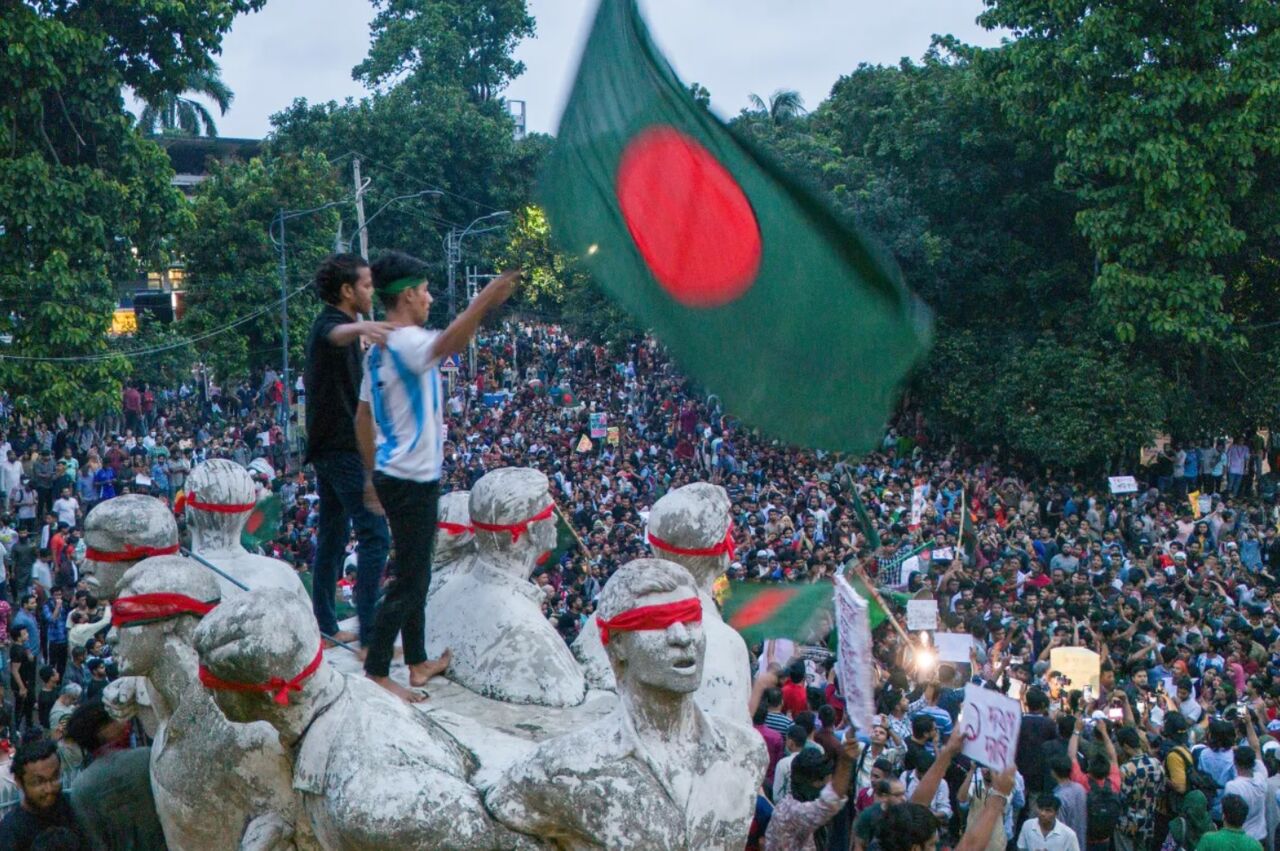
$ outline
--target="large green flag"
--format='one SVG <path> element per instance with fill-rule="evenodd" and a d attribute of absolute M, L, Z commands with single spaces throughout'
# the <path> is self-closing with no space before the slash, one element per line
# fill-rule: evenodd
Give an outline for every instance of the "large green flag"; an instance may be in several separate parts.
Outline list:
<path fill-rule="evenodd" d="M 822 639 L 833 626 L 833 585 L 829 582 L 802 584 L 731 581 L 721 607 L 724 620 L 752 644 L 772 638 L 787 638 L 803 643 Z"/>
<path fill-rule="evenodd" d="M 860 234 L 839 221 L 830 208 L 695 102 L 652 42 L 633 0 L 602 0 L 539 192 L 559 247 L 584 263 L 596 283 L 659 337 L 687 373 L 722 398 L 727 410 L 768 434 L 794 444 L 836 450 L 865 450 L 879 439 L 902 380 L 926 348 L 929 322 L 926 311 L 906 290 L 895 267 Z"/>

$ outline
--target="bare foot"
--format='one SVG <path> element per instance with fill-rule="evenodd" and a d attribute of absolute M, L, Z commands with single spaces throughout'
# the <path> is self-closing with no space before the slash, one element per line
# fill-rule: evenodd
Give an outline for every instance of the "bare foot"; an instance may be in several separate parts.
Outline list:
<path fill-rule="evenodd" d="M 379 686 L 408 703 L 412 704 L 426 701 L 428 696 L 425 692 L 409 689 L 395 682 L 389 677 L 377 677 L 366 674 L 367 678 Z"/>
<path fill-rule="evenodd" d="M 359 637 L 358 633 L 347 630 L 341 630 L 334 633 L 332 637 L 335 641 L 349 643 L 355 643 Z"/>
<path fill-rule="evenodd" d="M 421 663 L 409 666 L 411 687 L 420 687 L 426 684 L 432 677 L 442 674 L 448 669 L 451 659 L 451 650 L 447 648 L 436 660 L 427 660 Z"/>

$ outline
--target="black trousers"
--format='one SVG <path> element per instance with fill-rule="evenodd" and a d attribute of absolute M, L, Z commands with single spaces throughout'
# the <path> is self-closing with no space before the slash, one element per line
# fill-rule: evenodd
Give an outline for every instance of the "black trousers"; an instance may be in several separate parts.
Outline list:
<path fill-rule="evenodd" d="M 386 592 L 376 612 L 372 637 L 365 663 L 366 674 L 377 677 L 388 677 L 396 635 L 401 635 L 405 663 L 410 666 L 426 661 L 424 607 L 429 586 L 438 512 L 439 482 L 414 482 L 376 473 L 373 479 L 376 492 L 388 518 L 395 555 L 394 566 Z"/>

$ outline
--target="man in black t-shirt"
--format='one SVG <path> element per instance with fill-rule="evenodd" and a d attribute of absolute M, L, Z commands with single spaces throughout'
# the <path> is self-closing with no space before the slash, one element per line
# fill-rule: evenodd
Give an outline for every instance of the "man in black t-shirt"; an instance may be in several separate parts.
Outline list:
<path fill-rule="evenodd" d="M 371 316 L 373 287 L 369 265 L 355 254 L 335 254 L 326 259 L 315 274 L 314 287 L 325 306 L 314 322 L 308 339 L 304 382 L 307 440 L 306 461 L 312 463 L 317 473 L 319 502 L 318 538 L 312 585 L 313 610 L 322 633 L 348 642 L 358 636 L 338 630 L 335 608 L 336 589 L 350 528 L 354 525 L 359 548 L 354 600 L 360 625 L 359 640 L 367 646 L 373 624 L 379 586 L 390 542 L 388 525 L 356 446 L 354 419 L 361 376 L 361 338 L 381 344 L 393 326 L 382 322 L 360 321 L 360 315 Z"/>
<path fill-rule="evenodd" d="M 11 766 L 13 778 L 22 795 L 21 804 L 10 811 L 0 823 L 0 851 L 27 851 L 42 831 L 57 828 L 64 828 L 74 833 L 88 848 L 87 841 L 76 822 L 69 795 L 62 790 L 61 766 L 56 743 L 49 739 L 40 739 L 18 747 Z"/>

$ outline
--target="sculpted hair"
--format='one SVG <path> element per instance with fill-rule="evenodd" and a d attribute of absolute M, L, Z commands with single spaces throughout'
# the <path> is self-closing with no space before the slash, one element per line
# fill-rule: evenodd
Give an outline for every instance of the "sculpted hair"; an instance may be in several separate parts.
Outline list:
<path fill-rule="evenodd" d="M 328 256 L 318 268 L 313 279 L 313 285 L 319 298 L 327 304 L 336 305 L 341 299 L 341 287 L 345 285 L 355 286 L 359 279 L 361 269 L 369 265 L 361 256 L 351 253 L 339 253 Z"/>
<path fill-rule="evenodd" d="M 681 588 L 687 589 L 691 595 L 696 595 L 697 589 L 690 574 L 682 566 L 660 559 L 638 559 L 623 566 L 609 579 L 601 593 L 598 606 L 598 615 L 601 619 L 608 620 L 640 604 L 640 599 L 649 595 L 671 592 Z"/>

